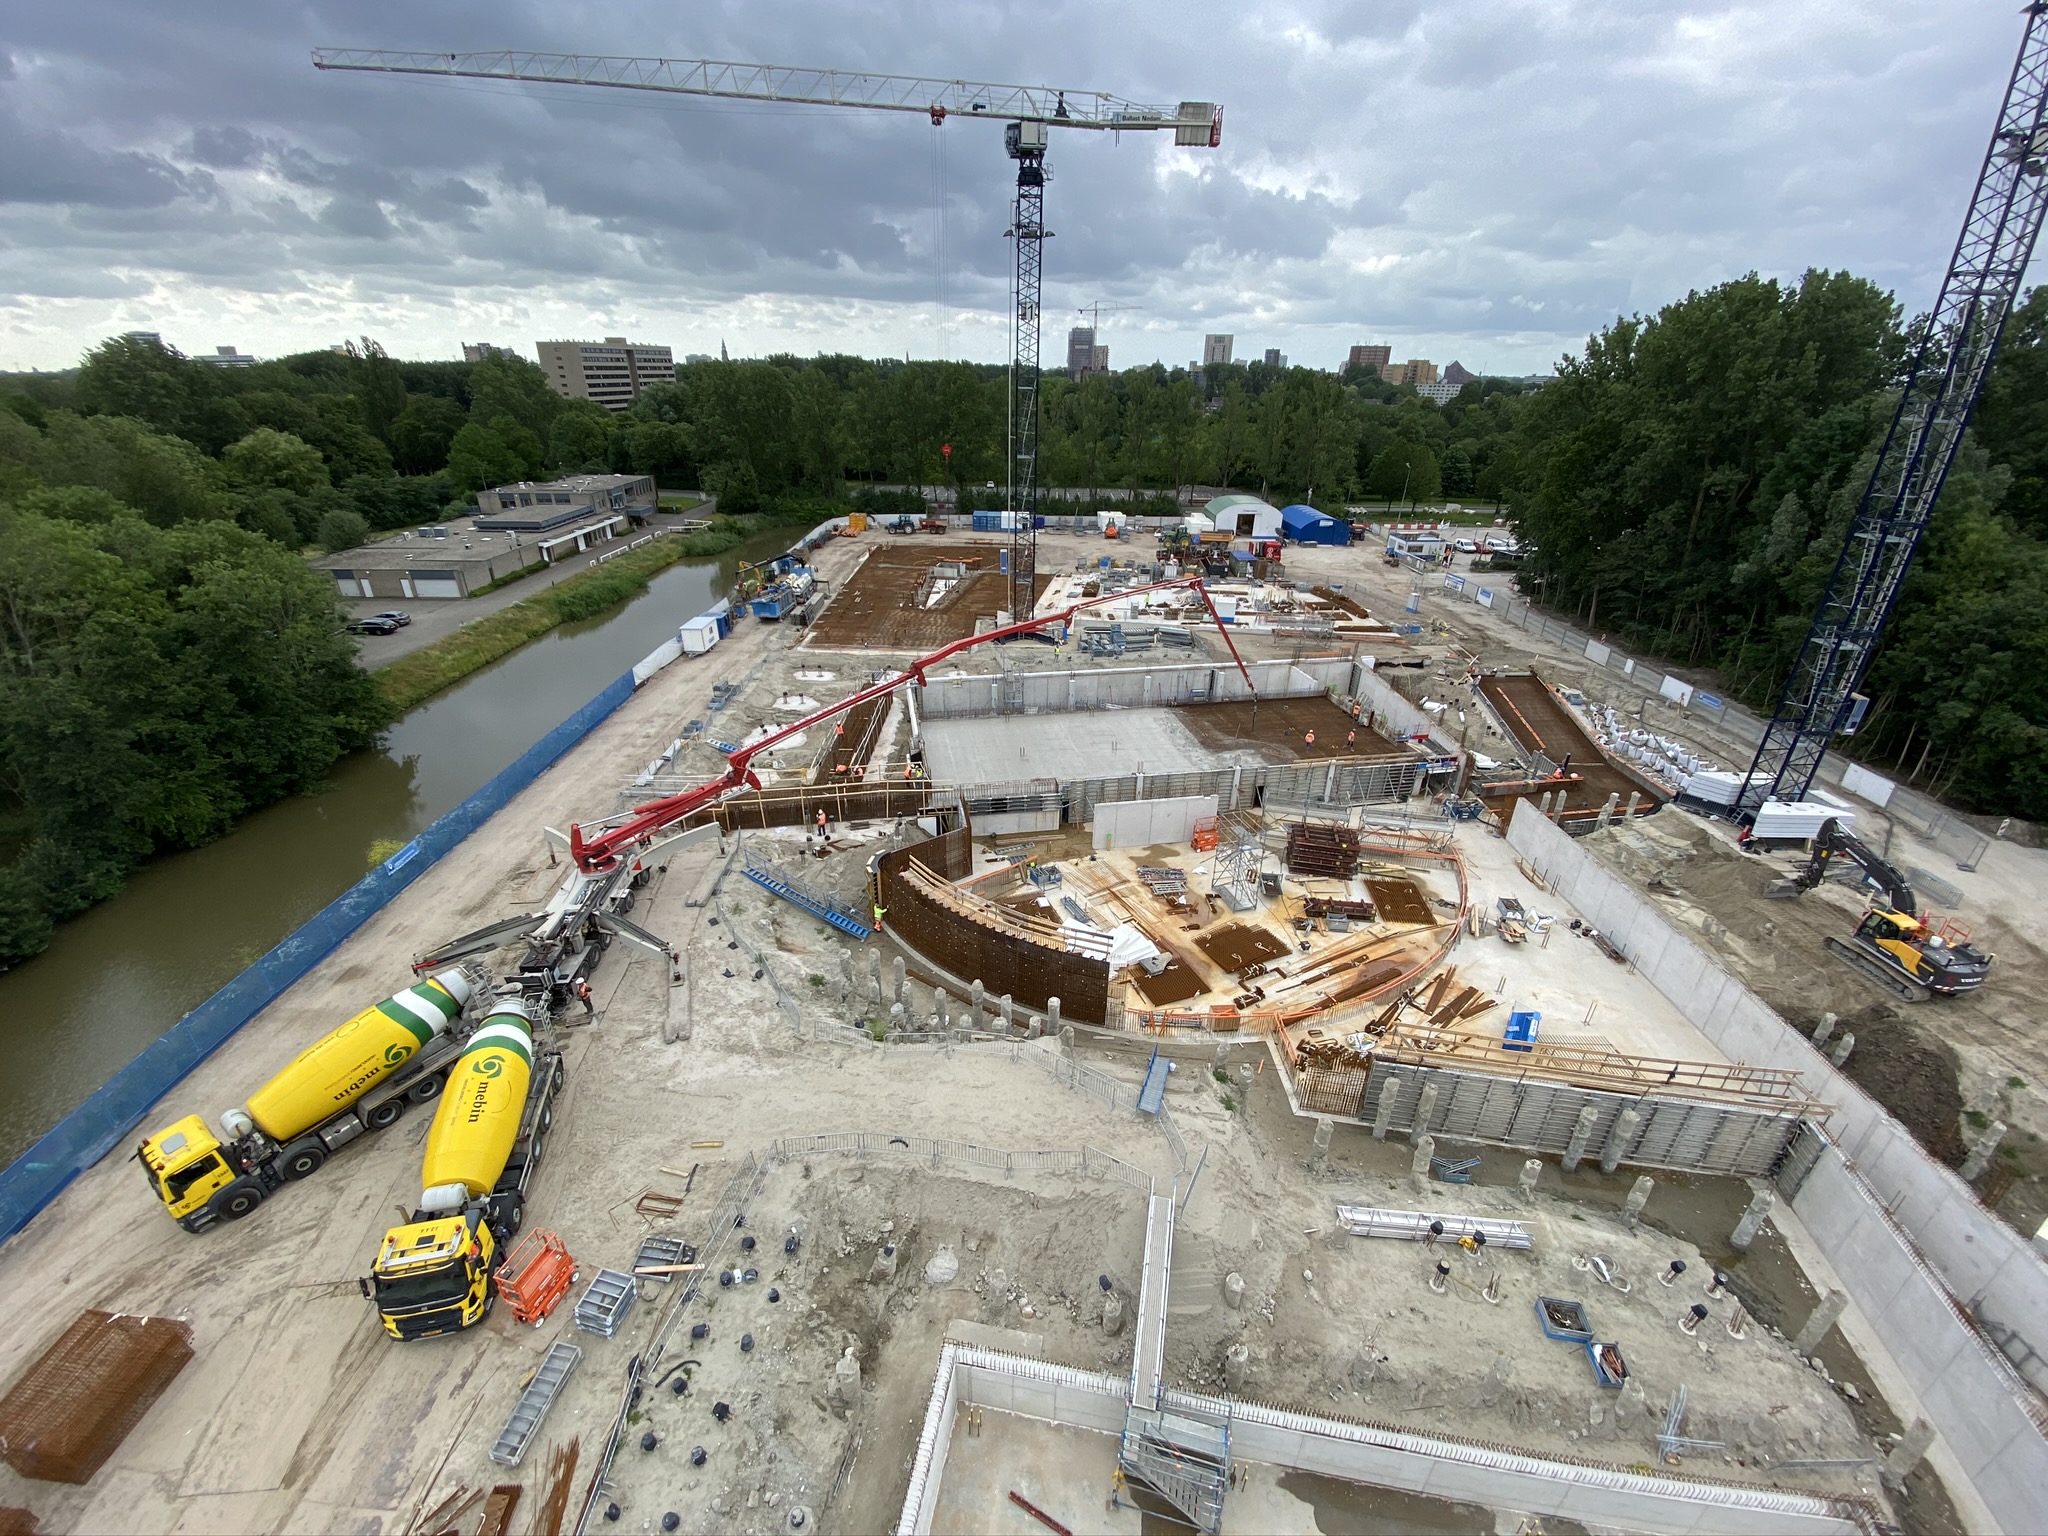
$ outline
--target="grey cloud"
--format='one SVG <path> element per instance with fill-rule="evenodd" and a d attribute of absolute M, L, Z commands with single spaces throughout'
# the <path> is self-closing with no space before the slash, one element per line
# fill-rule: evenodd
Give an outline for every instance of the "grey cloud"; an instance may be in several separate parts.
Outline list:
<path fill-rule="evenodd" d="M 1447 357 L 1465 336 L 1519 350 L 1481 364 L 1540 366 L 1608 317 L 1744 271 L 1843 265 L 1897 284 L 1908 302 L 1924 303 L 1947 250 L 2018 32 L 2007 9 L 1979 6 L 1936 15 L 1909 0 L 1875 0 L 1851 12 L 1820 0 L 1736 12 L 1712 0 L 1681 14 L 1610 0 L 1504 0 L 1480 10 L 1431 0 L 1243 5 L 1055 0 L 1029 9 L 910 0 L 885 12 L 805 1 L 670 8 L 629 0 L 603 10 L 461 0 L 428 13 L 387 0 L 252 9 L 233 0 L 73 0 L 11 19 L 12 121 L 0 123 L 0 266 L 20 293 L 59 297 L 83 266 L 131 268 L 231 307 L 335 276 L 412 312 L 455 306 L 479 289 L 678 318 L 753 297 L 774 314 L 845 303 L 913 348 L 929 345 L 935 144 L 945 151 L 947 286 L 956 306 L 999 314 L 1007 302 L 1009 166 L 993 126 L 892 115 L 697 103 L 630 93 L 314 73 L 306 59 L 313 44 L 657 51 L 1105 87 L 1136 99 L 1226 101 L 1226 145 L 1215 156 L 1076 133 L 1054 146 L 1047 312 L 1103 295 L 1141 303 L 1114 355 L 1186 357 L 1188 336 L 1216 327 L 1289 349 L 1292 330 L 1439 339 Z M 831 334 L 762 343 L 834 345 Z"/>

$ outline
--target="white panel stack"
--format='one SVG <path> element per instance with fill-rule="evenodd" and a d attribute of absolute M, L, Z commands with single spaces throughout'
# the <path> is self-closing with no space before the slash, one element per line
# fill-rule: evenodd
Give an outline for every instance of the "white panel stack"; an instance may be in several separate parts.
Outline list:
<path fill-rule="evenodd" d="M 1817 835 L 1825 822 L 1830 819 L 1838 821 L 1843 832 L 1853 831 L 1854 814 L 1823 803 L 1812 801 L 1790 803 L 1768 800 L 1758 809 L 1752 829 L 1754 838 L 1776 840 L 1807 840 Z"/>
<path fill-rule="evenodd" d="M 1721 771 L 1691 773 L 1682 781 L 1680 793 L 1688 798 L 1713 805 L 1732 806 L 1737 803 L 1746 776 L 1740 773 Z"/>

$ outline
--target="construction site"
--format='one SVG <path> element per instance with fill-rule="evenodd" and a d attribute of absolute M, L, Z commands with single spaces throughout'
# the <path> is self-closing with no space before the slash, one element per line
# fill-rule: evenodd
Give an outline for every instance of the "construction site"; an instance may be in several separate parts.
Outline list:
<path fill-rule="evenodd" d="M 2018 923 L 2048 864 L 1832 753 L 1997 339 L 1939 306 L 1876 476 L 1777 715 L 1762 723 L 1479 581 L 1358 544 L 1208 541 L 1188 520 L 1036 516 L 1039 269 L 1050 130 L 1153 133 L 1196 151 L 1221 143 L 1221 107 L 817 72 L 714 87 L 663 60 L 626 79 L 551 56 L 318 52 L 319 68 L 619 86 L 1000 120 L 1015 169 L 1009 506 L 885 529 L 854 513 L 818 527 L 662 645 L 141 1054 L 0 1177 L 0 1274 L 15 1322 L 0 1339 L 0 1529 L 416 1533 L 819 1532 L 2025 1532 L 2048 1476 L 2048 1289 L 2039 939 Z M 1972 218 L 2017 204 L 2022 155 L 1991 158 Z M 2029 12 L 2037 63 L 2010 91 L 2048 101 L 2048 22 Z M 2033 244 L 2042 200 L 1995 237 Z"/>
<path fill-rule="evenodd" d="M 246 1102 L 327 1029 L 424 976 L 471 994 L 448 1039 L 527 1027 L 534 1090 L 477 1241 L 499 1230 L 478 1307 L 414 1308 L 394 1240 L 441 1215 L 419 1192 L 451 1147 L 432 1109 L 362 1116 L 374 1134 L 240 1213 L 173 1221 L 176 1180 L 115 1152 L 88 1168 L 0 1251 L 18 1317 L 0 1357 L 0 1498 L 49 1530 L 1032 1530 L 1474 1528 L 1700 1530 L 1982 1529 L 1985 1467 L 1929 1428 L 1941 1411 L 1853 1270 L 1867 1258 L 1803 1209 L 1844 1136 L 1842 1081 L 1790 1023 L 1774 1052 L 1728 1036 L 1647 963 L 1649 938 L 1570 892 L 1602 877 L 1641 884 L 1639 922 L 1704 942 L 1727 987 L 1785 988 L 1738 917 L 1701 918 L 1709 858 L 1766 865 L 1599 741 L 1604 716 L 1562 702 L 1557 658 L 1475 626 L 1388 625 L 1376 644 L 1300 635 L 1295 587 L 1341 585 L 1359 609 L 1399 613 L 1412 586 L 1346 549 L 1298 550 L 1219 627 L 1132 655 L 1157 562 L 1090 563 L 1099 604 L 1033 638 L 968 645 L 931 667 L 899 646 L 830 640 L 834 607 L 860 590 L 873 535 L 812 540 L 813 623 L 740 622 L 711 654 L 656 665 L 624 704 L 177 1086 L 141 1130 Z M 1841 915 L 1834 883 L 1797 904 L 1754 899 L 1757 912 Z M 1980 1352 L 1985 1322 L 1957 1309 L 1944 1325 Z M 1124 645 L 1085 643 L 1106 608 Z M 1843 969 L 1837 1014 L 1865 982 Z"/>

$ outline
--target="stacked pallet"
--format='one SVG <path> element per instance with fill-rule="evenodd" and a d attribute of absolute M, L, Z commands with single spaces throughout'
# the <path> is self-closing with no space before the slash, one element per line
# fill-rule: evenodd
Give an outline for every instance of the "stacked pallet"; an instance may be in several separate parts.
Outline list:
<path fill-rule="evenodd" d="M 1346 827 L 1304 822 L 1291 825 L 1288 830 L 1285 856 L 1287 870 L 1292 874 L 1348 879 L 1354 875 L 1359 863 L 1360 837 L 1356 831 Z"/>

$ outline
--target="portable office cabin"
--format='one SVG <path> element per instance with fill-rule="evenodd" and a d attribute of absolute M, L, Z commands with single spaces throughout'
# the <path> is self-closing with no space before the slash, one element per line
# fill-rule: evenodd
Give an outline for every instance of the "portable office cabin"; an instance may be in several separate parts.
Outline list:
<path fill-rule="evenodd" d="M 1349 542 L 1349 525 L 1304 504 L 1295 504 L 1281 510 L 1281 532 L 1286 539 L 1299 543 L 1326 545 L 1343 545 Z"/>

